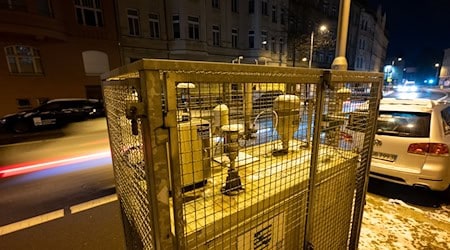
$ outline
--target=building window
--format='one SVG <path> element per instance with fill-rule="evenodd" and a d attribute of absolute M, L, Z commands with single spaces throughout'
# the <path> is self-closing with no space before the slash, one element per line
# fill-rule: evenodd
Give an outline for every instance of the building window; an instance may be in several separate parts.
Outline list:
<path fill-rule="evenodd" d="M 179 39 L 181 37 L 180 32 L 180 26 L 179 15 L 173 15 L 172 18 L 173 33 L 174 39 Z"/>
<path fill-rule="evenodd" d="M 212 7 L 215 8 L 220 8 L 220 0 L 212 0 Z"/>
<path fill-rule="evenodd" d="M 153 38 L 158 38 L 160 37 L 159 22 L 159 18 L 157 14 L 149 14 L 149 18 L 150 32 L 150 37 Z"/>
<path fill-rule="evenodd" d="M 283 25 L 285 25 L 286 11 L 285 9 L 281 9 L 280 19 L 280 23 Z"/>
<path fill-rule="evenodd" d="M 19 109 L 26 109 L 31 107 L 31 103 L 29 99 L 21 98 L 20 99 L 16 99 L 17 103 Z"/>
<path fill-rule="evenodd" d="M 253 14 L 255 10 L 255 1 L 253 0 L 249 0 L 248 5 L 248 12 L 249 14 Z"/>
<path fill-rule="evenodd" d="M 268 4 L 267 0 L 263 0 L 262 3 L 262 15 L 268 16 Z"/>
<path fill-rule="evenodd" d="M 238 12 L 239 0 L 231 0 L 231 8 L 232 12 L 238 13 L 236 12 Z"/>
<path fill-rule="evenodd" d="M 220 27 L 216 25 L 214 25 L 212 26 L 213 38 L 213 46 L 220 46 Z"/>
<path fill-rule="evenodd" d="M 39 50 L 29 46 L 15 45 L 11 46 L 5 47 L 5 52 L 10 74 L 11 73 L 16 74 L 41 74 L 43 73 L 41 60 Z"/>
<path fill-rule="evenodd" d="M 261 48 L 265 48 L 263 49 L 268 50 L 269 48 L 267 38 L 267 31 L 261 31 Z"/>
<path fill-rule="evenodd" d="M 75 0 L 75 5 L 76 15 L 78 23 L 84 25 L 88 26 L 103 27 L 103 23 L 102 10 L 100 4 L 100 0 L 93 0 L 89 1 L 79 0 Z"/>
<path fill-rule="evenodd" d="M 284 42 L 282 38 L 280 38 L 279 41 L 279 53 L 282 54 L 284 53 Z"/>
<path fill-rule="evenodd" d="M 44 16 L 53 17 L 52 9 L 51 8 L 50 1 L 48 0 L 37 0 L 37 13 L 40 15 Z"/>
<path fill-rule="evenodd" d="M 338 13 L 337 10 L 337 8 L 335 4 L 333 4 L 332 7 L 331 11 L 331 15 L 334 17 L 336 17 Z"/>
<path fill-rule="evenodd" d="M 92 50 L 90 51 L 83 51 L 82 53 L 82 57 L 84 66 L 85 74 L 88 76 L 98 76 L 101 74 L 110 70 L 109 65 L 109 61 L 108 56 L 105 52 Z"/>
<path fill-rule="evenodd" d="M 238 30 L 236 29 L 232 29 L 231 36 L 232 34 L 232 48 L 238 48 Z"/>
<path fill-rule="evenodd" d="M 274 37 L 272 37 L 271 40 L 271 45 L 272 53 L 276 53 L 276 41 Z"/>
<path fill-rule="evenodd" d="M 190 16 L 188 17 L 188 21 L 189 37 L 190 39 L 199 40 L 199 19 L 198 17 L 194 17 Z"/>
<path fill-rule="evenodd" d="M 255 48 L 255 36 L 254 31 L 250 30 L 248 33 L 249 48 Z"/>
<path fill-rule="evenodd" d="M 324 61 L 324 57 L 323 53 L 319 53 L 319 62 L 323 63 Z"/>
<path fill-rule="evenodd" d="M 273 5 L 272 8 L 272 22 L 275 23 L 277 22 L 277 9 L 275 5 Z"/>
<path fill-rule="evenodd" d="M 332 63 L 334 55 L 332 54 L 328 54 L 327 58 L 327 62 L 330 63 Z"/>
<path fill-rule="evenodd" d="M 134 36 L 138 36 L 140 35 L 139 20 L 139 15 L 138 10 L 134 9 L 128 9 L 127 11 L 128 17 L 128 21 L 129 35 Z"/>
<path fill-rule="evenodd" d="M 26 10 L 27 8 L 27 4 L 25 0 L 2 0 L 4 1 L 0 1 L 0 6 L 3 10 L 3 8 L 7 8 L 17 10 Z"/>

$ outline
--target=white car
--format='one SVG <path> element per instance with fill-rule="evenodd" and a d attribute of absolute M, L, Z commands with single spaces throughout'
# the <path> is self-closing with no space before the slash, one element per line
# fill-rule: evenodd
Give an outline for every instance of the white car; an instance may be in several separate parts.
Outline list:
<path fill-rule="evenodd" d="M 397 90 L 401 92 L 416 92 L 418 91 L 418 87 L 414 84 L 416 83 L 412 81 L 406 81 L 404 84 L 397 87 Z"/>
<path fill-rule="evenodd" d="M 450 190 L 450 157 L 449 153 L 450 139 L 450 103 L 420 99 L 410 100 L 401 100 L 389 98 L 383 98 L 380 103 L 379 114 L 370 170 L 370 176 L 376 178 L 396 183 L 438 191 Z"/>

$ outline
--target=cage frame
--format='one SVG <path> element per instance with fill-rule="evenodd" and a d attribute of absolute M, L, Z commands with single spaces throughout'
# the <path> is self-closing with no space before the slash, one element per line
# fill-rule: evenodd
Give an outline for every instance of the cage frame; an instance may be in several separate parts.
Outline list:
<path fill-rule="evenodd" d="M 273 83 L 277 77 L 283 79 L 283 83 L 290 84 L 306 83 L 317 86 L 314 109 L 315 114 L 322 114 L 324 110 L 325 91 L 331 89 L 341 83 L 364 83 L 373 84 L 370 95 L 377 98 L 369 103 L 369 111 L 370 122 L 375 122 L 378 111 L 378 104 L 381 97 L 383 75 L 381 73 L 344 71 L 253 65 L 200 62 L 144 59 L 108 72 L 102 75 L 102 87 L 125 83 L 134 86 L 140 93 L 139 97 L 146 96 L 130 106 L 137 109 L 137 117 L 140 121 L 143 141 L 144 147 L 144 159 L 147 164 L 146 168 L 148 193 L 147 198 L 151 207 L 153 220 L 151 221 L 153 244 L 150 248 L 161 249 L 186 249 L 182 239 L 184 237 L 180 175 L 179 162 L 177 147 L 168 145 L 177 145 L 177 105 L 174 97 L 176 92 L 175 86 L 177 82 L 217 81 L 217 76 L 227 74 L 226 82 L 253 83 Z M 370 161 L 375 128 L 365 140 L 368 149 L 357 175 L 355 201 L 351 228 L 348 244 L 349 248 L 356 248 L 361 227 L 365 196 L 368 184 Z M 308 204 L 307 209 L 312 209 L 314 205 L 315 175 L 317 171 L 317 160 L 318 154 L 312 154 L 308 193 Z M 126 237 L 127 247 L 133 249 L 146 248 L 134 240 L 139 237 L 122 211 L 122 220 L 125 226 L 126 236 L 131 235 L 135 236 Z M 307 213 L 304 240 L 305 248 L 314 248 L 310 243 L 311 224 L 314 218 L 311 214 Z M 314 129 L 312 144 L 313 151 L 319 149 L 321 129 Z M 320 128 L 322 117 L 314 119 L 314 128 Z M 171 213 L 169 193 L 172 188 L 173 202 L 173 216 Z M 176 222 L 174 236 L 170 223 L 172 219 Z M 161 100 L 161 93 L 166 102 L 164 106 Z"/>

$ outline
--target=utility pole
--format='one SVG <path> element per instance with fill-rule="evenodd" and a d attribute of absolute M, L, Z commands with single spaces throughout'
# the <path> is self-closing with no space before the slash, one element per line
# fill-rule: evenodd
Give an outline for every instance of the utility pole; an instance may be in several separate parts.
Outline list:
<path fill-rule="evenodd" d="M 332 64 L 331 68 L 338 70 L 347 70 L 348 64 L 346 57 L 346 50 L 348 31 L 349 18 L 350 14 L 350 10 L 351 0 L 340 0 L 340 7 L 338 24 L 337 37 L 337 42 L 335 58 Z"/>

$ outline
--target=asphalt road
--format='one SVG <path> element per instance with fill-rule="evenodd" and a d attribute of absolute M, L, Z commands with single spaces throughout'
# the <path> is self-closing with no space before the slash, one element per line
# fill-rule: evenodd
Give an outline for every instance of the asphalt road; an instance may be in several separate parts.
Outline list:
<path fill-rule="evenodd" d="M 73 205 L 107 195 L 115 193 L 114 184 L 114 179 L 107 135 L 105 118 L 73 124 L 63 129 L 64 137 L 56 138 L 46 138 L 44 132 L 41 139 L 20 143 L 0 146 L 0 226 L 5 225 L 59 209 L 66 209 Z"/>

